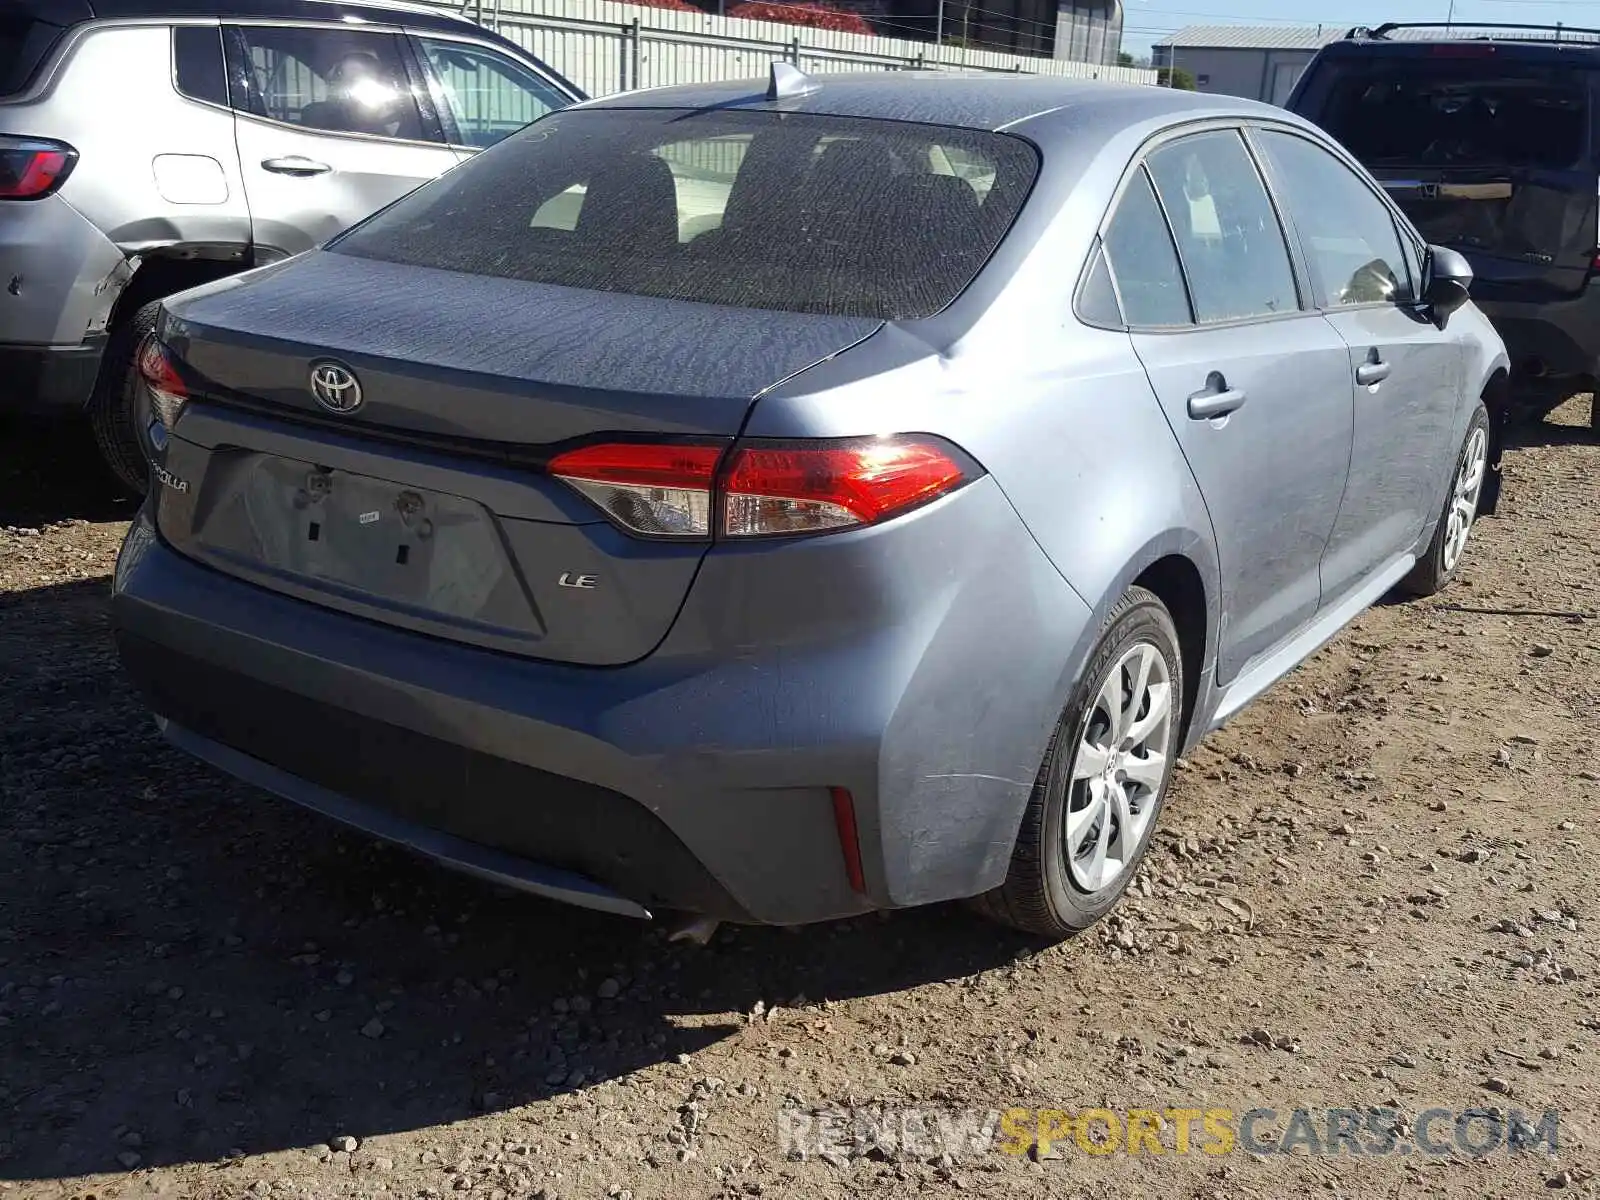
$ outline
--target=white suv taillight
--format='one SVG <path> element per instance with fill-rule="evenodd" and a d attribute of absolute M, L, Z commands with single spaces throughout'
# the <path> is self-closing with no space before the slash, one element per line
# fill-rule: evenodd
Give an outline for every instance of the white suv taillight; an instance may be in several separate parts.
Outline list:
<path fill-rule="evenodd" d="M 0 200 L 37 200 L 49 195 L 58 189 L 70 174 L 78 158 L 77 151 L 67 144 L 46 139 L 0 135 Z"/>
<path fill-rule="evenodd" d="M 705 538 L 712 535 L 714 513 L 718 537 L 743 538 L 820 533 L 872 524 L 901 514 L 956 489 L 979 473 L 974 466 L 934 439 L 901 436 L 833 442 L 781 443 L 741 442 L 725 455 L 722 445 L 609 443 L 580 448 L 557 455 L 548 470 L 598 505 L 614 523 L 635 534 L 657 537 Z"/>

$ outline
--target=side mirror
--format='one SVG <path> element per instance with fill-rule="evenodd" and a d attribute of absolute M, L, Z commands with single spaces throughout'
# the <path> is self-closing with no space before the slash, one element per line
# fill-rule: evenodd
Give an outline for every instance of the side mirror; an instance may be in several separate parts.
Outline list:
<path fill-rule="evenodd" d="M 1432 310 L 1436 318 L 1444 318 L 1464 305 L 1469 298 L 1469 292 L 1473 279 L 1473 271 L 1466 259 L 1456 251 L 1442 246 L 1429 246 L 1425 257 L 1422 302 Z"/>

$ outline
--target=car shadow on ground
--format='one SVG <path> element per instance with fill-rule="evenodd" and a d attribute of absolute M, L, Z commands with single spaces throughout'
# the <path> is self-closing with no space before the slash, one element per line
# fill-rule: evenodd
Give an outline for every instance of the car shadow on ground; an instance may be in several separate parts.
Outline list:
<path fill-rule="evenodd" d="M 107 623 L 105 579 L 0 595 L 0 673 L 8 702 L 0 720 L 0 1025 L 0 1105 L 13 1114 L 0 1129 L 0 1179 L 27 1180 L 117 1170 L 119 1153 L 152 1165 L 308 1146 L 345 1133 L 360 1137 L 432 1127 L 576 1090 L 739 1037 L 766 1038 L 767 1025 L 743 1018 L 754 1009 L 900 991 L 927 981 L 966 977 L 1031 952 L 1033 944 L 950 907 L 789 931 L 724 927 L 704 949 L 667 944 L 659 928 L 498 891 L 375 843 L 216 773 L 165 747 L 114 658 Z"/>
<path fill-rule="evenodd" d="M 1585 425 L 1574 425 L 1558 423 L 1545 419 L 1515 421 L 1508 426 L 1505 435 L 1505 449 L 1591 444 L 1600 441 L 1600 435 Z"/>
<path fill-rule="evenodd" d="M 0 527 L 21 526 L 32 528 L 69 519 L 96 521 L 130 519 L 137 507 L 136 501 L 120 493 L 100 459 L 86 425 L 78 421 L 52 421 L 0 416 Z"/>

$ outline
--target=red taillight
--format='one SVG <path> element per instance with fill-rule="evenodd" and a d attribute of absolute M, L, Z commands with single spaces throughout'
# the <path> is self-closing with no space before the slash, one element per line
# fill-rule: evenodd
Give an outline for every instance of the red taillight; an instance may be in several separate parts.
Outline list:
<path fill-rule="evenodd" d="M 724 447 L 704 444 L 601 444 L 562 453 L 550 462 L 549 471 L 597 504 L 612 520 L 631 532 L 652 536 L 707 538 L 712 533 L 714 512 L 719 535 L 736 538 L 816 533 L 876 523 L 937 498 L 970 479 L 969 469 L 933 440 L 893 437 L 833 443 L 767 444 L 756 441 L 737 444 L 719 473 Z"/>
<path fill-rule="evenodd" d="M 170 351 L 152 334 L 145 338 L 139 349 L 137 359 L 138 371 L 148 391 L 152 413 L 168 431 L 173 428 L 188 398 L 188 388 L 178 370 Z"/>
<path fill-rule="evenodd" d="M 60 186 L 71 172 L 77 158 L 77 152 L 65 144 L 41 139 L 0 136 L 0 200 L 33 200 L 49 195 Z"/>
<path fill-rule="evenodd" d="M 633 532 L 653 536 L 706 538 L 711 533 L 712 489 L 722 446 L 683 444 L 605 444 L 580 448 L 560 454 L 549 463 L 549 471 L 595 502 L 613 521 Z"/>
<path fill-rule="evenodd" d="M 950 455 L 932 443 L 888 437 L 842 446 L 767 447 L 749 445 L 736 448 L 723 480 L 723 530 L 730 536 L 753 536 L 813 532 L 874 523 L 938 497 L 966 480 L 966 471 Z"/>

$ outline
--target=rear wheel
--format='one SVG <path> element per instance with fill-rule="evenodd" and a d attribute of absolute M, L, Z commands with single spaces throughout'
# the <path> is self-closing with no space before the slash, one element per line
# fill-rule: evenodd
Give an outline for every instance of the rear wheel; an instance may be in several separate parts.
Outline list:
<path fill-rule="evenodd" d="M 1001 887 L 974 901 L 984 915 L 1030 933 L 1058 940 L 1088 928 L 1112 909 L 1135 875 L 1159 816 L 1178 749 L 1184 690 L 1178 637 L 1168 610 L 1153 593 L 1135 586 L 1117 604 L 1049 746 L 1020 829 L 1007 879 Z"/>
<path fill-rule="evenodd" d="M 154 331 L 161 303 L 152 301 L 114 328 L 109 337 L 87 414 L 101 457 L 123 487 L 135 496 L 143 496 L 149 484 L 150 458 L 147 429 L 149 416 L 135 369 L 136 354 L 145 337 Z"/>
<path fill-rule="evenodd" d="M 1400 585 L 1400 591 L 1415 598 L 1436 594 L 1456 576 L 1476 517 L 1488 468 L 1489 448 L 1489 422 L 1486 408 L 1481 402 L 1474 412 L 1458 457 L 1433 538 L 1426 554 Z"/>

